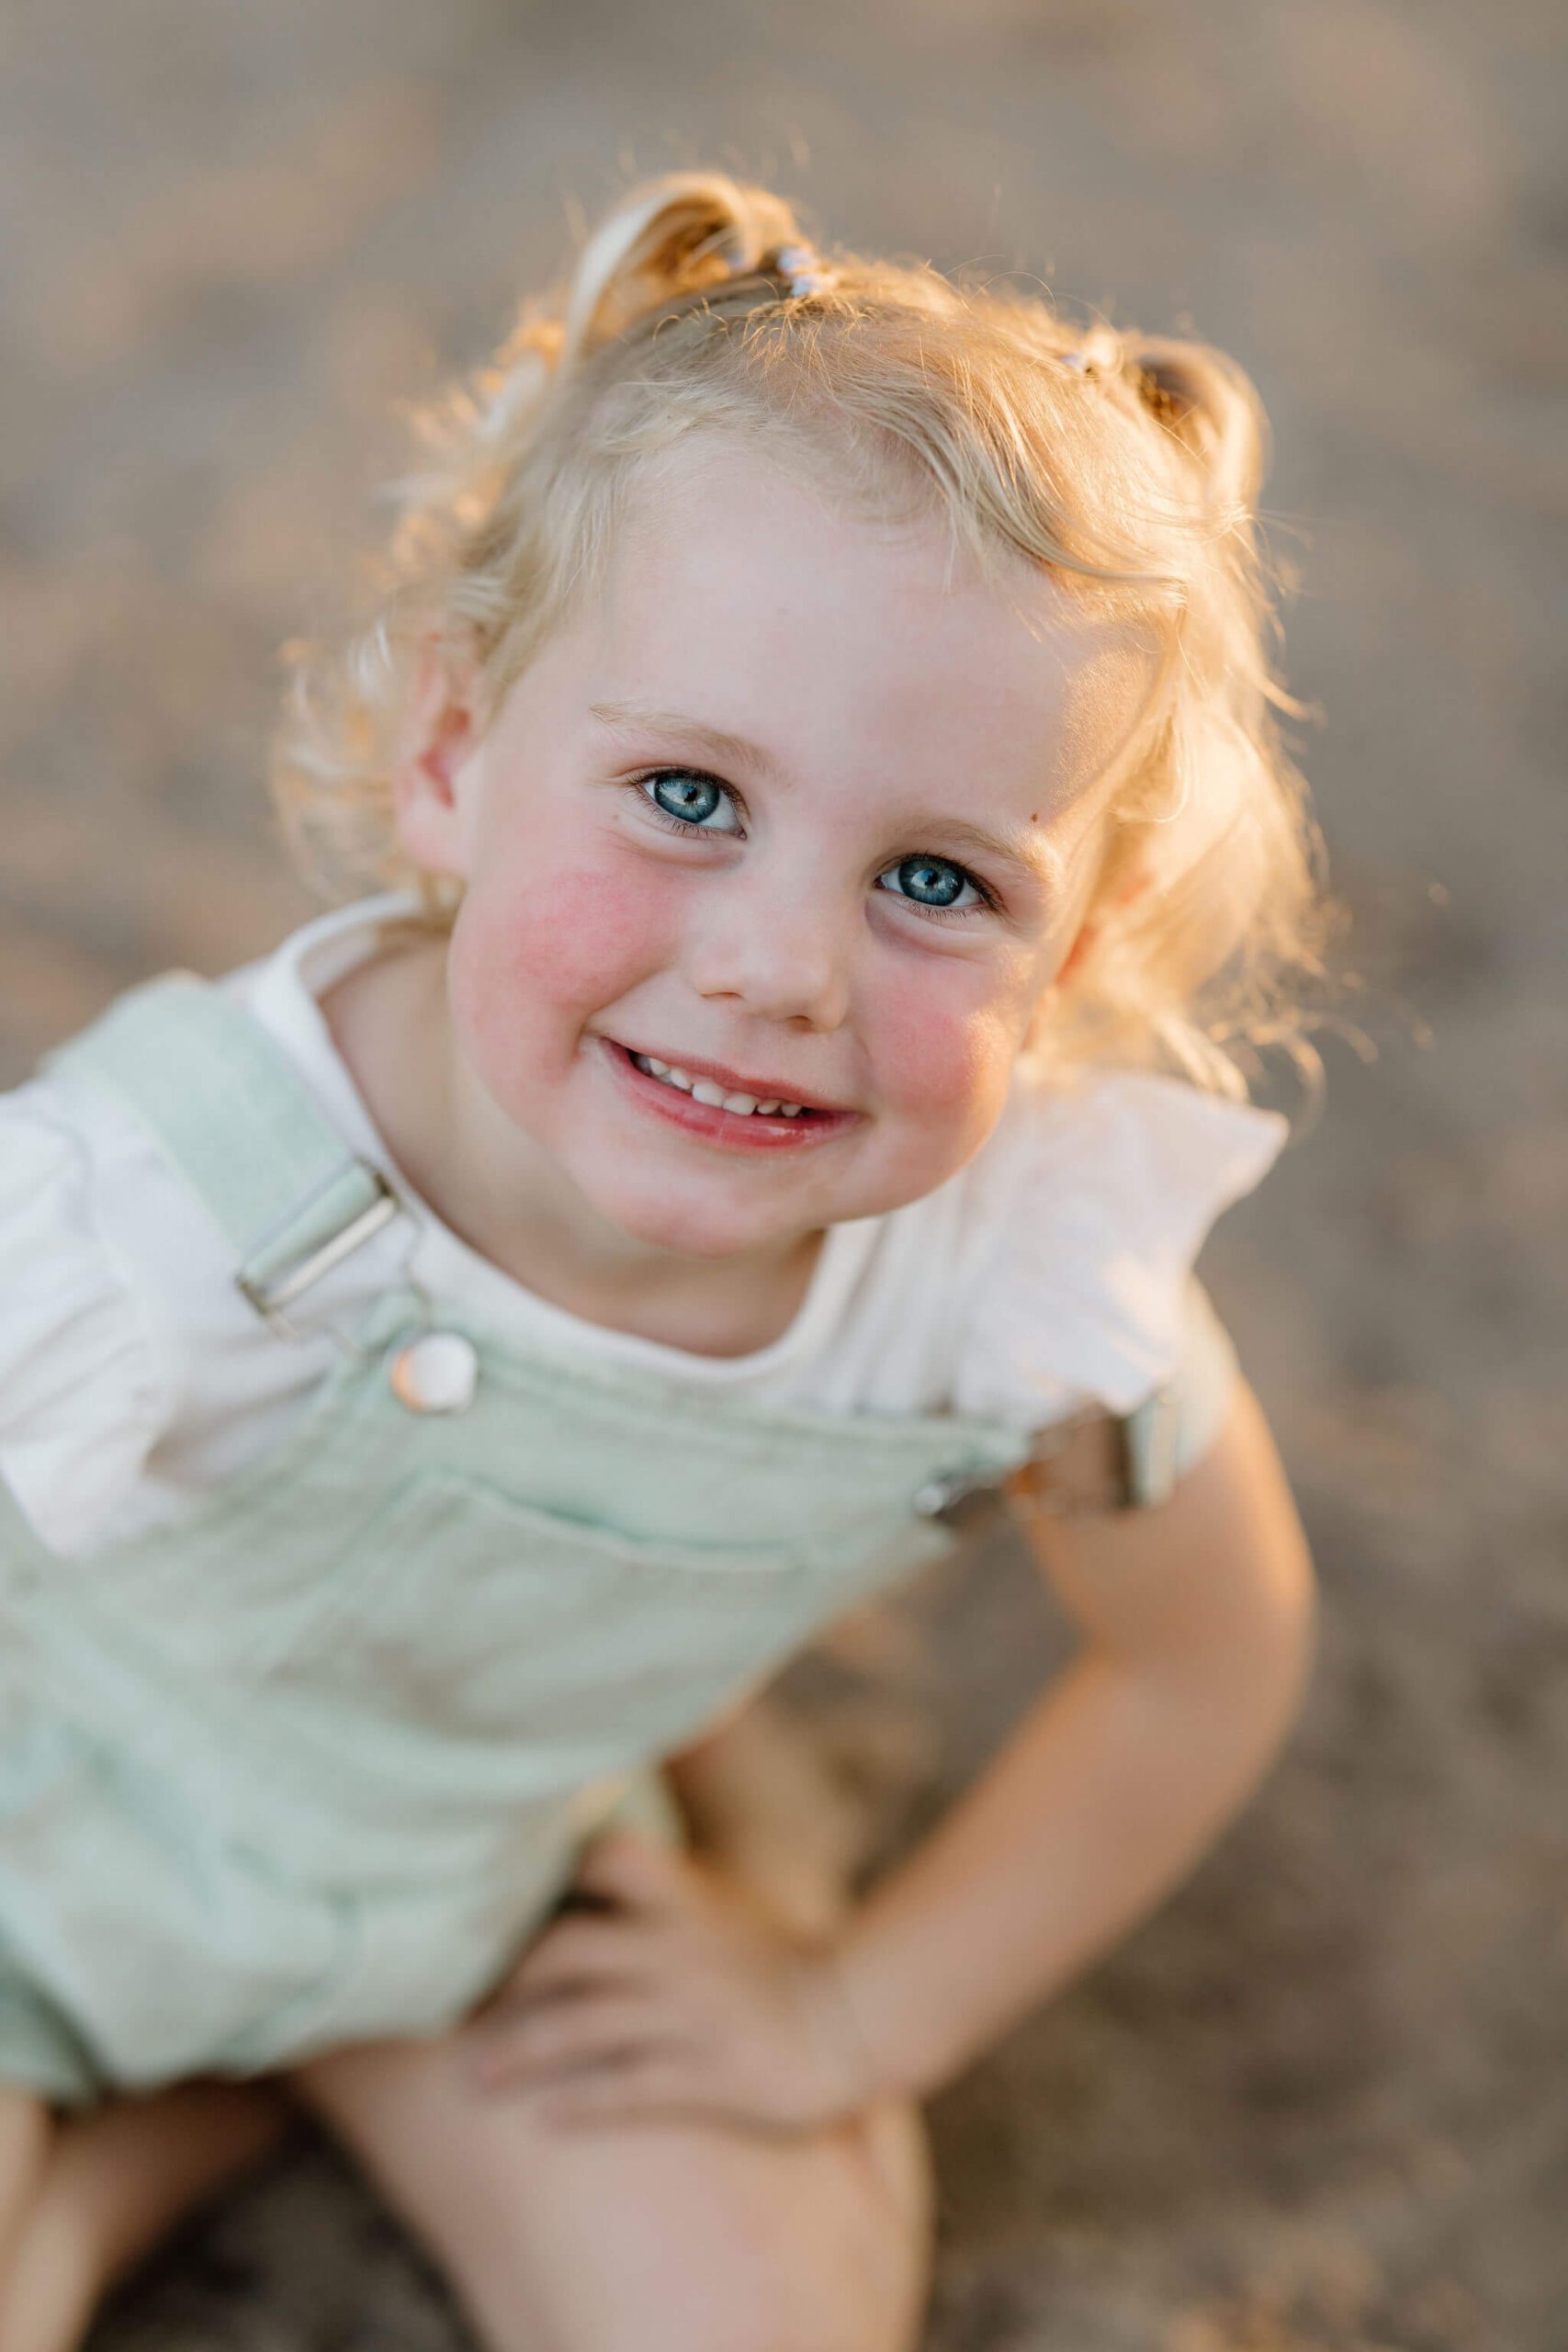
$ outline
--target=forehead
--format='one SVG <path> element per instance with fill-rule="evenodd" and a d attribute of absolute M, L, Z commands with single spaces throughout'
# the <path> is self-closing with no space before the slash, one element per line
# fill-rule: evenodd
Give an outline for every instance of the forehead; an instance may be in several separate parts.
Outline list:
<path fill-rule="evenodd" d="M 938 516 L 883 522 L 858 509 L 795 463 L 713 436 L 695 436 L 634 484 L 589 629 L 595 698 L 672 708 L 764 747 L 784 773 L 828 773 L 860 790 L 951 807 L 969 797 L 1022 799 L 1043 825 L 1100 799 L 1093 787 L 1113 775 L 1147 703 L 1155 668 L 1152 650 L 1125 628 L 1089 617 L 1051 577 L 1011 559 L 998 578 L 985 577 L 957 548 Z"/>

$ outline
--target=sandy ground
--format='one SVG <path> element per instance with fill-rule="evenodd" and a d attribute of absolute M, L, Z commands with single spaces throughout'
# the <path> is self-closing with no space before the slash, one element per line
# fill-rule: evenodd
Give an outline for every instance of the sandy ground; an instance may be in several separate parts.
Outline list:
<path fill-rule="evenodd" d="M 1262 1798 L 1180 1897 L 1085 1984 L 1018 2031 L 934 2108 L 943 2207 L 931 2352 L 1555 2352 L 1567 2341 L 1568 2019 L 1563 1996 L 1568 1680 L 1565 1129 L 1562 668 L 1549 610 L 1565 498 L 1568 196 L 1553 164 L 1565 75 L 1562 16 L 1544 0 L 863 0 L 863 5 L 512 7 L 498 0 L 15 5 L 0 16 L 6 254 L 1 573 L 15 687 L 6 699 L 0 1076 L 10 1081 L 122 985 L 168 964 L 226 968 L 310 910 L 271 842 L 258 784 L 279 639 L 333 617 L 371 481 L 401 462 L 385 407 L 485 346 L 516 290 L 554 269 L 571 201 L 593 210 L 626 171 L 716 157 L 783 181 L 832 237 L 1047 275 L 1063 294 L 1160 327 L 1190 317 L 1256 374 L 1277 426 L 1270 508 L 1304 579 L 1289 637 L 1292 682 L 1327 715 L 1303 741 L 1340 890 L 1356 910 L 1371 1058 L 1333 1042 L 1325 1122 L 1224 1225 L 1203 1264 L 1291 1466 L 1328 1596 L 1323 1658 L 1301 1735 Z M 104 2321 L 100 2351 L 458 2346 L 460 2329 L 393 2227 L 324 2146 L 303 2140 L 175 2245 Z M 889 1852 L 982 1760 L 1060 1648 L 1026 1568 L 998 1547 L 910 1601 L 923 1641 L 884 1718 L 941 1731 L 886 1794 Z M 791 1685 L 826 1727 L 847 1702 L 830 1671 L 807 1660 Z"/>

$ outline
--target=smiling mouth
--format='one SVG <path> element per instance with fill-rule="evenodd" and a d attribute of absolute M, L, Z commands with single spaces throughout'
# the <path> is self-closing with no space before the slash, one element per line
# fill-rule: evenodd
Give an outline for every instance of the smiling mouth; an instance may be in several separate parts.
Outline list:
<path fill-rule="evenodd" d="M 803 1102 L 784 1092 L 782 1087 L 714 1064 L 680 1064 L 604 1035 L 599 1044 L 644 1102 L 695 1141 L 729 1148 L 752 1148 L 773 1151 L 823 1143 L 858 1125 L 862 1114 L 841 1106 Z"/>
<path fill-rule="evenodd" d="M 728 1091 L 715 1080 L 695 1078 L 681 1067 L 669 1065 L 652 1057 L 631 1052 L 630 1057 L 635 1067 L 670 1087 L 690 1094 L 694 1101 L 743 1116 L 781 1115 L 794 1120 L 810 1114 L 804 1104 L 774 1098 L 759 1098 L 743 1091 Z"/>
<path fill-rule="evenodd" d="M 688 1095 L 694 1102 L 742 1117 L 780 1117 L 797 1122 L 841 1118 L 846 1114 L 838 1106 L 803 1102 L 787 1095 L 781 1087 L 761 1080 L 745 1080 L 731 1073 L 718 1073 L 712 1066 L 691 1068 L 624 1046 L 620 1048 L 637 1069 L 671 1090 Z"/>

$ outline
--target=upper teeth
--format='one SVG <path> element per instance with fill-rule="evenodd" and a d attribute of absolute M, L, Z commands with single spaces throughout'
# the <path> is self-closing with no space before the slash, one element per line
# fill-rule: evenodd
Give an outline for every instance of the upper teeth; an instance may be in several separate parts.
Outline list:
<path fill-rule="evenodd" d="M 759 1099 L 746 1092 L 728 1092 L 713 1081 L 696 1079 L 678 1066 L 671 1066 L 653 1057 L 633 1052 L 631 1057 L 637 1068 L 692 1094 L 695 1101 L 741 1115 L 757 1113 L 795 1117 L 802 1114 L 802 1104 Z"/>

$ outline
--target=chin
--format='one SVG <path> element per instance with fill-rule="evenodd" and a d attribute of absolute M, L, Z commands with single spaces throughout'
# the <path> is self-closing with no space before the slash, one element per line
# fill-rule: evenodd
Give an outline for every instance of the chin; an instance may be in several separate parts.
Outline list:
<path fill-rule="evenodd" d="M 692 1257 L 720 1259 L 773 1243 L 782 1238 L 772 1230 L 718 1218 L 700 1202 L 642 1199 L 600 1198 L 594 1204 L 600 1214 L 630 1238 L 646 1246 Z"/>

